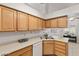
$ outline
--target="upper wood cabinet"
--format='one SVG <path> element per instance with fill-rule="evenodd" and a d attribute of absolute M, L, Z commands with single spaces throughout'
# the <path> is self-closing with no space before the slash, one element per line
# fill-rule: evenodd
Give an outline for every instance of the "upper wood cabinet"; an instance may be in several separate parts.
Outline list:
<path fill-rule="evenodd" d="M 0 19 L 1 17 L 1 31 L 15 31 L 16 29 L 16 11 L 5 7 L 1 7 L 0 9 L 1 15 Z"/>
<path fill-rule="evenodd" d="M 42 20 L 42 28 L 45 28 L 45 20 Z"/>
<path fill-rule="evenodd" d="M 67 26 L 67 17 L 65 16 L 66 17 L 62 17 L 58 18 L 58 27 L 62 28 L 66 28 Z"/>
<path fill-rule="evenodd" d="M 55 19 L 52 19 L 51 22 L 51 27 L 53 28 L 57 28 L 58 27 L 57 22 L 58 21 L 55 17 Z"/>
<path fill-rule="evenodd" d="M 38 18 L 38 28 L 39 30 L 42 29 L 42 20 Z"/>
<path fill-rule="evenodd" d="M 67 16 L 62 16 L 64 17 L 60 17 L 52 19 L 46 21 L 46 28 L 66 28 L 67 26 Z"/>
<path fill-rule="evenodd" d="M 37 24 L 38 20 L 36 17 L 29 15 L 29 30 L 37 30 L 38 28 L 38 22 Z"/>
<path fill-rule="evenodd" d="M 44 21 L 46 22 L 46 26 L 45 27 L 47 28 L 51 28 L 51 20 L 46 20 L 48 21 Z"/>
<path fill-rule="evenodd" d="M 20 12 L 10 8 L 2 6 L 0 6 L 0 31 L 21 31 L 34 30 L 38 30 L 42 29 L 43 25 L 43 23 L 41 19 L 37 17 L 32 16 L 22 12 Z"/>
<path fill-rule="evenodd" d="M 18 12 L 18 17 L 17 24 L 18 24 L 17 27 L 19 28 L 16 28 L 20 31 L 27 31 L 28 29 L 28 15 L 24 13 L 20 12 Z"/>

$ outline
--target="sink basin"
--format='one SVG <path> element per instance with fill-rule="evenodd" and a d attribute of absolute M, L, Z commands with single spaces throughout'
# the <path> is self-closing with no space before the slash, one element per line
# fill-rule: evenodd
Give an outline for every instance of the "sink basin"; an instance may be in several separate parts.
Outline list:
<path fill-rule="evenodd" d="M 24 39 L 19 39 L 18 42 L 21 43 L 28 41 L 28 38 L 22 38 Z"/>

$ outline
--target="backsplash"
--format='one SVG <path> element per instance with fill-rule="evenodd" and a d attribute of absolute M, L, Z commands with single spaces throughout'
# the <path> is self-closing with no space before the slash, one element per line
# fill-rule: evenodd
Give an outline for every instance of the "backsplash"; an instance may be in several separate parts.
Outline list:
<path fill-rule="evenodd" d="M 47 29 L 46 28 L 45 33 L 48 33 L 49 36 L 61 38 L 63 37 L 64 30 L 67 28 L 53 28 L 51 29 Z"/>
<path fill-rule="evenodd" d="M 42 32 L 44 31 L 42 30 L 38 31 L 36 31 L 32 32 L 34 31 L 28 32 L 30 31 L 26 32 L 1 32 L 0 35 L 0 45 L 3 44 L 13 42 L 19 40 L 19 39 L 28 38 L 40 36 L 44 35 L 43 34 Z"/>

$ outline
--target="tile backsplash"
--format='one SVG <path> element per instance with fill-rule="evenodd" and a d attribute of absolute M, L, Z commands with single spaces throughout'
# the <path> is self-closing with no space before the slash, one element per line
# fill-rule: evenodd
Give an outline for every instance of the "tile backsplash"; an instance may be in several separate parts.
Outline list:
<path fill-rule="evenodd" d="M 53 28 L 51 29 L 47 29 L 46 28 L 45 33 L 48 33 L 48 35 L 54 37 L 54 36 L 60 38 L 63 36 L 64 32 L 64 30 L 67 28 Z"/>
<path fill-rule="evenodd" d="M 1 32 L 0 35 L 0 45 L 3 44 L 8 43 L 19 40 L 20 39 L 25 38 L 29 38 L 33 37 L 42 36 L 43 35 L 42 31 L 44 30 L 39 30 L 41 31 L 37 31 L 31 32 L 33 31 L 29 32 Z"/>

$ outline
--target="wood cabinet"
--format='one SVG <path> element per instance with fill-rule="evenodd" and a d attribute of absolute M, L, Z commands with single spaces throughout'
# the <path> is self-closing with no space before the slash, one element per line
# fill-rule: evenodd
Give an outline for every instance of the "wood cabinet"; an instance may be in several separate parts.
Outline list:
<path fill-rule="evenodd" d="M 67 56 L 68 54 L 68 44 L 64 42 L 59 41 L 55 41 L 55 54 L 58 56 Z"/>
<path fill-rule="evenodd" d="M 20 31 L 27 31 L 28 29 L 28 15 L 24 13 L 20 12 L 18 12 L 18 16 L 17 25 L 17 30 Z"/>
<path fill-rule="evenodd" d="M 44 30 L 45 26 L 45 20 L 42 20 L 42 27 Z"/>
<path fill-rule="evenodd" d="M 53 19 L 51 21 L 51 28 L 57 28 L 58 26 L 57 20 L 58 22 L 57 18 Z"/>
<path fill-rule="evenodd" d="M 29 50 L 20 55 L 21 56 L 34 56 L 32 54 L 32 50 Z"/>
<path fill-rule="evenodd" d="M 26 14 L 26 13 L 14 10 L 14 9 L 3 6 L 0 6 L 0 31 L 21 31 L 34 30 L 38 30 L 42 29 L 42 23 L 43 25 L 41 18 L 36 17 L 31 15 Z"/>
<path fill-rule="evenodd" d="M 62 17 L 58 18 L 58 27 L 61 28 L 66 28 L 67 26 L 67 17 L 65 16 L 66 17 Z"/>
<path fill-rule="evenodd" d="M 0 7 L 0 32 L 1 30 L 1 5 Z"/>
<path fill-rule="evenodd" d="M 61 16 L 63 17 L 59 17 L 48 20 L 46 20 L 46 28 L 66 28 L 67 26 L 67 16 Z"/>
<path fill-rule="evenodd" d="M 37 30 L 38 28 L 38 22 L 37 24 L 38 20 L 36 17 L 29 15 L 29 30 Z"/>
<path fill-rule="evenodd" d="M 42 29 L 42 20 L 38 18 L 38 30 Z"/>
<path fill-rule="evenodd" d="M 32 56 L 32 45 L 27 47 L 26 47 L 22 49 L 18 50 L 7 55 L 8 56 Z"/>
<path fill-rule="evenodd" d="M 29 30 L 38 30 L 42 29 L 42 20 L 39 18 L 29 15 Z"/>
<path fill-rule="evenodd" d="M 44 40 L 43 43 L 43 48 L 42 46 L 43 50 L 43 55 L 46 56 L 55 56 L 53 55 L 62 56 L 67 56 L 68 54 L 68 43 L 63 42 L 55 40 Z"/>
<path fill-rule="evenodd" d="M 15 31 L 16 29 L 16 11 L 5 7 L 1 7 L 0 9 L 1 15 L 1 31 Z"/>
<path fill-rule="evenodd" d="M 64 16 L 55 18 L 48 20 L 45 21 L 40 18 L 30 15 L 27 14 L 23 12 L 17 11 L 13 9 L 7 7 L 1 6 L 0 7 L 0 31 L 21 31 L 34 30 L 39 30 L 45 28 L 66 28 L 67 26 L 67 16 Z"/>
<path fill-rule="evenodd" d="M 45 27 L 47 28 L 51 28 L 51 20 L 47 20 L 44 22 L 46 22 L 45 26 L 46 25 Z"/>
<path fill-rule="evenodd" d="M 46 56 L 46 55 L 49 56 L 53 56 L 54 52 L 54 41 L 52 40 L 44 40 L 43 43 L 43 55 Z"/>

